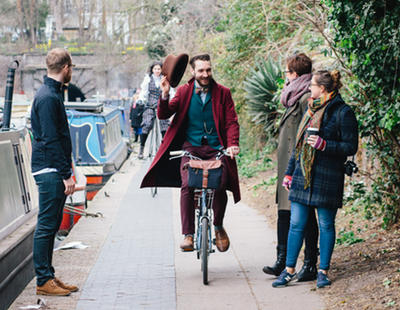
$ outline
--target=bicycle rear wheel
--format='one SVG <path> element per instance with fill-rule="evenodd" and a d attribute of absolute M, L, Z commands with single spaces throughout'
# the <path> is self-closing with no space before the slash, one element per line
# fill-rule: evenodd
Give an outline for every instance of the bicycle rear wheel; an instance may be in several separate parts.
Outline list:
<path fill-rule="evenodd" d="M 156 197 L 155 196 L 157 193 L 157 187 L 151 187 L 151 193 L 152 197 Z"/>
<path fill-rule="evenodd" d="M 206 285 L 208 284 L 208 254 L 209 250 L 208 249 L 209 245 L 208 234 L 208 218 L 204 217 L 201 222 L 201 230 L 202 234 L 201 239 L 201 267 L 203 274 L 203 284 Z"/>

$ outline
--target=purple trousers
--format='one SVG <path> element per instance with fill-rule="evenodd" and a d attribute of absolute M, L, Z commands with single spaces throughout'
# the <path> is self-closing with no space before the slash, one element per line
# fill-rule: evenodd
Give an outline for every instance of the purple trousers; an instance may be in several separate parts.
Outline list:
<path fill-rule="evenodd" d="M 183 168 L 185 164 L 190 160 L 188 157 L 182 157 L 180 167 L 181 178 L 182 182 L 181 189 L 181 212 L 182 234 L 195 234 L 195 213 L 194 194 L 194 190 L 188 187 L 188 170 Z M 221 179 L 221 188 L 216 190 L 212 207 L 214 214 L 214 220 L 213 224 L 217 226 L 222 226 L 227 203 L 227 196 L 225 188 L 226 188 L 227 180 L 226 163 L 225 165 L 226 156 L 221 157 L 223 169 Z M 218 152 L 218 151 L 207 145 L 203 145 L 198 147 L 192 146 L 188 141 L 183 144 L 183 150 L 189 151 L 192 155 L 206 160 L 214 158 Z"/>

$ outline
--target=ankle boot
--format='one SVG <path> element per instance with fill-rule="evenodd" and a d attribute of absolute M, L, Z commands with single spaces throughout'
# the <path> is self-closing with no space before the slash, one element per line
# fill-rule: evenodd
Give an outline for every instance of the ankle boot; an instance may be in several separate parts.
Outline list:
<path fill-rule="evenodd" d="M 297 278 L 299 282 L 310 281 L 314 281 L 317 277 L 317 267 L 316 265 L 319 252 L 318 247 L 317 249 L 309 250 L 306 247 L 304 257 L 305 257 L 303 266 L 297 275 Z"/>
<path fill-rule="evenodd" d="M 277 248 L 277 259 L 274 265 L 270 267 L 271 266 L 264 266 L 263 268 L 263 272 L 267 274 L 278 276 L 279 276 L 284 269 L 285 269 L 286 261 L 286 246 L 278 245 Z"/>
<path fill-rule="evenodd" d="M 138 157 L 139 159 L 143 159 L 144 147 L 145 146 L 140 145 L 140 149 Z"/>

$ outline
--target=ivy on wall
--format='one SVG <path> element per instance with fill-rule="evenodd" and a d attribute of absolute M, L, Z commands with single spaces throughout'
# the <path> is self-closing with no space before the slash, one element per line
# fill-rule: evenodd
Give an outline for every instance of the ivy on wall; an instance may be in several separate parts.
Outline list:
<path fill-rule="evenodd" d="M 383 216 L 385 227 L 400 220 L 400 62 L 400 1 L 395 0 L 379 1 L 368 0 L 358 1 L 348 1 L 324 0 L 325 5 L 329 8 L 328 20 L 334 28 L 333 37 L 335 47 L 343 57 L 347 66 L 354 75 L 352 80 L 353 98 L 356 102 L 355 106 L 357 113 L 361 135 L 366 138 L 368 151 L 372 159 L 379 160 L 380 166 L 374 173 L 366 172 L 373 181 L 372 187 L 364 196 L 367 208 L 379 208 Z"/>

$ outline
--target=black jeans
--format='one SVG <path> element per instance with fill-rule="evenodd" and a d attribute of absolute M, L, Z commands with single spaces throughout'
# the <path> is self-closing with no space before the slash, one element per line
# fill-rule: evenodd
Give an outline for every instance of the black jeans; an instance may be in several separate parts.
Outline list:
<path fill-rule="evenodd" d="M 56 172 L 39 174 L 34 177 L 39 190 L 39 211 L 36 229 L 34 234 L 33 253 L 33 259 L 35 271 L 37 279 L 37 285 L 40 286 L 44 285 L 48 280 L 54 278 L 54 273 L 55 271 L 52 265 L 52 259 L 55 236 L 60 226 L 63 215 L 63 209 L 66 198 L 64 193 L 65 187 L 61 176 Z"/>

